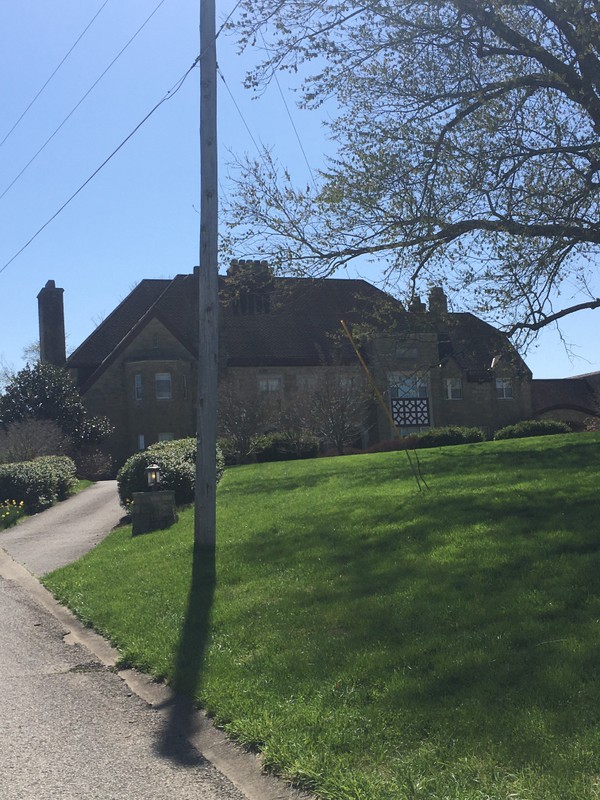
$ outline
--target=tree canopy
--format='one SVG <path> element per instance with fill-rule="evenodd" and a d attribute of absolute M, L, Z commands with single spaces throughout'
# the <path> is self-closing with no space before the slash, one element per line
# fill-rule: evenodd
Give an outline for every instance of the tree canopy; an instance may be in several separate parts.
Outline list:
<path fill-rule="evenodd" d="M 543 326 L 579 309 L 600 307 L 592 285 L 598 274 L 594 261 L 600 244 L 598 193 L 600 186 L 600 4 L 594 0 L 489 0 L 375 1 L 362 4 L 344 0 L 243 0 L 235 27 L 243 46 L 255 45 L 264 56 L 246 82 L 259 91 L 278 70 L 307 71 L 302 81 L 302 106 L 314 109 L 329 100 L 339 111 L 327 125 L 338 149 L 315 185 L 299 188 L 266 150 L 258 160 L 240 159 L 230 210 L 234 251 L 264 257 L 307 274 L 326 276 L 353 259 L 371 257 L 382 261 L 385 277 L 414 293 L 435 282 L 459 296 L 463 305 L 494 318 L 525 338 Z"/>
<path fill-rule="evenodd" d="M 94 417 L 89 415 L 73 382 L 67 372 L 63 368 L 48 364 L 38 363 L 33 366 L 27 366 L 14 375 L 8 380 L 4 393 L 0 395 L 0 427 L 5 428 L 13 423 L 23 422 L 29 420 L 48 420 L 56 423 L 65 435 L 69 436 L 76 447 L 98 443 L 113 430 L 105 417 Z"/>

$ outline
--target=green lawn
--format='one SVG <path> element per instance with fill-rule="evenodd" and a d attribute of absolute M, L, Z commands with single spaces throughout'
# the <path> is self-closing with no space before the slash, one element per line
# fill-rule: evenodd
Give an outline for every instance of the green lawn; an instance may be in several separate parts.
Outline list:
<path fill-rule="evenodd" d="M 136 665 L 192 694 L 234 738 L 262 750 L 267 766 L 328 798 L 362 800 L 586 800 L 600 797 L 600 526 L 599 522 L 600 434 L 583 434 L 469 445 L 419 453 L 431 491 L 418 493 L 403 452 L 241 467 L 227 471 L 219 488 L 219 524 L 215 583 L 210 555 L 193 554 L 191 509 L 172 530 L 132 538 L 130 527 L 119 529 L 83 560 L 46 578 L 47 586 L 83 619 L 111 638 L 121 650 L 124 662 Z"/>

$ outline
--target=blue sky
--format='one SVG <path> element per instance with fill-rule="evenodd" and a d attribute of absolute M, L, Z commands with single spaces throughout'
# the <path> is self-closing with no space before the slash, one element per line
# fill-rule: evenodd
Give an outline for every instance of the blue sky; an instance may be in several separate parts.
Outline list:
<path fill-rule="evenodd" d="M 199 217 L 198 69 L 193 71 L 173 98 L 164 103 L 121 150 L 50 225 L 9 266 L 4 266 L 73 194 L 188 70 L 198 54 L 198 0 L 164 0 L 146 25 L 65 123 L 67 116 L 159 4 L 160 0 L 79 0 L 24 0 L 0 4 L 0 138 L 1 142 L 97 12 L 101 12 L 32 107 L 0 147 L 0 196 L 0 281 L 3 301 L 0 316 L 0 363 L 16 369 L 22 366 L 22 350 L 38 338 L 36 295 L 49 278 L 65 289 L 67 347 L 72 351 L 141 279 L 167 277 L 190 271 L 197 262 Z M 271 146 L 278 161 L 305 170 L 302 153 L 284 103 L 275 85 L 256 101 L 241 85 L 250 57 L 239 58 L 234 41 L 222 34 L 218 43 L 218 60 L 229 89 L 219 82 L 219 124 L 221 193 L 226 195 L 228 154 L 255 153 L 253 139 Z M 587 311 L 563 323 L 563 335 L 576 357 L 570 360 L 556 330 L 542 333 L 538 346 L 525 357 L 536 377 L 563 377 L 600 369 L 597 332 L 600 312 Z M 313 169 L 323 163 L 323 153 L 332 151 L 316 114 L 295 109 L 291 91 L 286 101 Z M 235 5 L 234 0 L 217 0 L 218 25 Z M 21 175 L 17 176 L 62 123 L 62 127 Z M 372 266 L 361 275 L 376 281 L 378 272 Z"/>

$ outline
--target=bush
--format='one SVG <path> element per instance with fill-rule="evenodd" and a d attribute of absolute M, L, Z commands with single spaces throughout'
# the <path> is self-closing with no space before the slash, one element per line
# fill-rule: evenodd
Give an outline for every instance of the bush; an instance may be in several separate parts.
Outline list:
<path fill-rule="evenodd" d="M 218 446 L 223 456 L 225 465 L 232 466 L 250 462 L 254 457 L 256 443 L 262 438 L 255 435 L 248 444 L 249 451 L 242 454 L 240 450 L 238 440 L 234 437 L 219 437 L 218 442 Z"/>
<path fill-rule="evenodd" d="M 77 473 L 80 478 L 95 481 L 108 479 L 114 477 L 113 464 L 113 459 L 98 448 L 91 446 L 81 448 L 72 454 L 75 463 L 77 468 Z"/>
<path fill-rule="evenodd" d="M 319 438 L 308 434 L 299 434 L 284 432 L 278 432 L 264 435 L 257 439 L 255 450 L 257 462 L 282 461 L 317 457 L 319 451 Z"/>
<path fill-rule="evenodd" d="M 422 433 L 417 434 L 417 441 L 416 446 L 420 448 L 427 448 L 481 442 L 486 439 L 481 429 L 472 427 L 446 426 L 447 427 L 434 428 Z"/>
<path fill-rule="evenodd" d="M 66 456 L 46 456 L 31 461 L 0 465 L 0 497 L 23 503 L 27 513 L 34 513 L 44 510 L 58 500 L 63 500 L 69 495 L 76 482 L 76 470 L 74 462 Z"/>
<path fill-rule="evenodd" d="M 150 446 L 145 451 L 132 455 L 120 469 L 117 476 L 119 497 L 124 506 L 131 500 L 134 492 L 142 492 L 148 490 L 145 468 L 155 462 L 160 467 L 162 477 L 161 488 L 175 491 L 175 501 L 179 506 L 194 501 L 196 449 L 196 439 L 188 438 L 179 440 L 158 443 Z M 217 447 L 217 483 L 224 472 L 224 459 L 219 447 Z"/>
<path fill-rule="evenodd" d="M 49 420 L 27 419 L 22 421 L 12 423 L 0 430 L 0 463 L 13 463 L 25 461 L 31 461 L 42 456 L 64 454 L 69 452 L 71 444 L 69 437 L 64 433 L 56 422 Z"/>
<path fill-rule="evenodd" d="M 571 428 L 567 423 L 555 420 L 537 419 L 532 420 L 527 420 L 511 425 L 505 427 L 497 431 L 494 436 L 494 440 L 499 440 L 558 434 L 571 432 Z"/>

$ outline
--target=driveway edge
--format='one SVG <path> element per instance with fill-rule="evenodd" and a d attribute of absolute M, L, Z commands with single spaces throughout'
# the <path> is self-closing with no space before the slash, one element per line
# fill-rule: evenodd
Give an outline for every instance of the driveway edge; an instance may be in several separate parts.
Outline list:
<path fill-rule="evenodd" d="M 240 791 L 250 800 L 310 800 L 313 796 L 290 787 L 279 780 L 262 772 L 260 758 L 244 750 L 226 737 L 224 733 L 215 727 L 203 711 L 193 709 L 194 720 L 193 731 L 188 738 L 191 744 L 225 776 Z M 35 602 L 57 619 L 65 631 L 64 640 L 66 644 L 78 644 L 86 648 L 100 663 L 109 668 L 115 668 L 119 660 L 119 652 L 102 637 L 90 628 L 86 628 L 67 608 L 59 604 L 50 592 L 27 569 L 17 562 L 0 546 L 0 575 L 24 588 Z M 179 703 L 188 701 L 176 697 L 175 693 L 165 684 L 155 682 L 149 676 L 131 669 L 117 671 L 118 675 L 132 691 L 158 713 L 166 716 L 175 701 Z"/>

